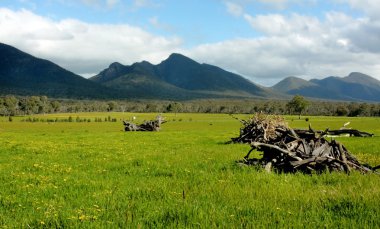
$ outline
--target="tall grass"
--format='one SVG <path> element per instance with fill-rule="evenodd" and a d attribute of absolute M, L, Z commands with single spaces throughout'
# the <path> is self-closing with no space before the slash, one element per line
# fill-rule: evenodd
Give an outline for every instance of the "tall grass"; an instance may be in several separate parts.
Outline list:
<path fill-rule="evenodd" d="M 380 177 L 376 175 L 365 175 L 354 173 L 348 176 L 339 173 L 316 175 L 290 174 L 270 174 L 251 168 L 238 166 L 235 161 L 241 159 L 250 148 L 245 145 L 227 145 L 223 143 L 237 135 L 241 124 L 227 115 L 199 114 L 166 114 L 167 123 L 163 124 L 162 132 L 123 132 L 122 122 L 59 122 L 55 123 L 37 122 L 20 122 L 25 117 L 15 117 L 11 123 L 6 118 L 0 119 L 0 181 L 0 227 L 32 228 L 71 227 L 89 228 L 142 227 L 164 228 L 171 227 L 223 227 L 228 228 L 251 227 L 259 228 L 286 227 L 307 228 L 311 227 L 375 228 L 380 228 Z M 310 117 L 308 122 L 297 117 L 286 117 L 292 127 L 306 128 L 310 122 L 315 129 L 338 128 L 350 120 L 352 127 L 380 135 L 379 118 L 350 118 Z M 380 164 L 380 142 L 378 137 L 368 138 L 338 138 L 360 159 L 373 165 Z M 70 116 L 88 119 L 111 116 L 119 120 L 137 117 L 136 122 L 154 118 L 156 114 L 84 113 L 78 114 L 42 115 L 38 118 L 66 118 Z"/>

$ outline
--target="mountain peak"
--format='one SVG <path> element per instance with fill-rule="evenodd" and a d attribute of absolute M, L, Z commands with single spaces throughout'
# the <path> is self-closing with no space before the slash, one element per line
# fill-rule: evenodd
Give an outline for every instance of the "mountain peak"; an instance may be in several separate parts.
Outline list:
<path fill-rule="evenodd" d="M 110 64 L 108 68 L 102 71 L 97 75 L 90 78 L 90 80 L 94 81 L 99 83 L 108 81 L 113 79 L 119 76 L 120 75 L 124 74 L 128 71 L 128 67 L 123 65 L 118 62 L 112 62 L 114 63 Z"/>
<path fill-rule="evenodd" d="M 116 67 L 116 69 L 124 66 L 120 63 L 118 62 L 114 62 L 110 64 L 109 67 L 110 68 L 115 69 Z"/>
<path fill-rule="evenodd" d="M 178 53 L 173 53 L 169 55 L 168 59 L 173 58 L 189 58 L 184 55 L 179 53 Z"/>
<path fill-rule="evenodd" d="M 73 73 L 47 60 L 38 58 L 24 52 L 18 49 L 8 45 L 0 43 L 0 84 L 2 88 L 0 94 L 7 94 L 9 93 L 23 95 L 45 95 L 58 98 L 98 98 L 111 97 L 117 94 L 105 87 L 89 81 L 80 76 Z"/>
<path fill-rule="evenodd" d="M 358 72 L 352 72 L 347 76 L 343 78 L 348 79 L 353 79 L 368 80 L 374 80 L 374 78 L 373 78 L 368 75 Z"/>
<path fill-rule="evenodd" d="M 380 81 L 368 75 L 358 72 L 352 72 L 347 76 L 343 78 L 344 81 L 352 83 L 356 83 L 372 87 L 375 86 L 379 86 L 380 88 Z"/>
<path fill-rule="evenodd" d="M 200 64 L 190 58 L 184 55 L 177 53 L 172 53 L 167 59 L 162 62 L 162 64 L 168 63 L 183 64 L 194 64 L 198 65 Z"/>
<path fill-rule="evenodd" d="M 352 72 L 346 77 L 355 77 L 359 76 L 360 78 L 360 76 L 371 77 L 367 75 L 359 72 Z"/>
<path fill-rule="evenodd" d="M 156 65 L 150 63 L 145 61 L 135 63 L 130 66 L 123 66 L 120 71 L 116 71 L 120 65 L 116 63 L 111 64 L 109 68 L 104 70 L 90 79 L 106 85 L 109 87 L 120 88 L 124 87 L 134 91 L 138 94 L 150 94 L 160 95 L 166 98 L 167 95 L 175 95 L 182 92 L 182 97 L 196 98 L 200 97 L 251 97 L 256 96 L 265 97 L 269 96 L 269 92 L 247 80 L 239 75 L 228 72 L 215 66 L 205 64 L 201 64 L 179 53 L 172 53 L 167 59 Z"/>
<path fill-rule="evenodd" d="M 289 91 L 305 87 L 312 86 L 313 86 L 314 83 L 304 80 L 304 79 L 293 76 L 289 76 L 282 80 L 278 83 L 276 85 L 272 86 L 272 89 L 275 89 L 276 91 L 285 92 L 285 93 Z"/>

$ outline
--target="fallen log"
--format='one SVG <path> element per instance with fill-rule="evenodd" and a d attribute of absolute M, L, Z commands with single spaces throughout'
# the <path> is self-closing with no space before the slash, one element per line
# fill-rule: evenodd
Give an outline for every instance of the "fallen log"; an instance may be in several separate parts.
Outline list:
<path fill-rule="evenodd" d="M 143 123 L 139 125 L 129 121 L 123 121 L 124 129 L 126 131 L 159 131 L 162 124 L 166 122 L 164 120 L 160 115 L 156 117 L 156 120 L 152 120 L 146 121 Z"/>
<path fill-rule="evenodd" d="M 348 134 L 349 136 L 360 137 L 372 137 L 374 134 L 369 133 L 360 131 L 355 129 L 341 129 L 339 130 L 330 130 L 326 133 L 329 135 L 337 135 Z"/>
<path fill-rule="evenodd" d="M 303 135 L 311 135 L 318 134 L 324 136 L 328 135 L 332 136 L 347 135 L 351 137 L 372 137 L 374 134 L 357 130 L 355 129 L 347 129 L 331 130 L 319 131 L 321 130 L 311 132 L 310 130 L 295 129 L 294 131 L 298 134 Z"/>
<path fill-rule="evenodd" d="M 310 173 L 314 172 L 319 173 L 326 171 L 341 171 L 349 174 L 353 169 L 364 173 L 371 172 L 375 172 L 380 166 L 372 167 L 368 165 L 360 163 L 347 149 L 344 145 L 334 140 L 329 141 L 323 137 L 333 133 L 335 134 L 350 133 L 354 136 L 372 136 L 372 134 L 355 130 L 347 129 L 336 131 L 335 130 L 315 131 L 309 125 L 309 130 L 298 130 L 289 128 L 282 118 L 266 116 L 262 114 L 255 114 L 251 120 L 246 121 L 242 121 L 244 126 L 240 131 L 240 137 L 232 138 L 232 142 L 240 142 L 250 144 L 251 148 L 244 158 L 239 164 L 254 165 L 262 167 L 267 171 L 292 172 L 300 171 L 306 173 Z M 250 154 L 255 150 L 263 152 L 262 158 L 250 158 Z"/>

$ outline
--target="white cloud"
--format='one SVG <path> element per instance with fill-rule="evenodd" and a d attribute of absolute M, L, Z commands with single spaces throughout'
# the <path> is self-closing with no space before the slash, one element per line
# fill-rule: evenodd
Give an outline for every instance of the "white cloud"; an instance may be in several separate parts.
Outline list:
<path fill-rule="evenodd" d="M 259 2 L 270 5 L 276 8 L 277 9 L 285 9 L 289 3 L 290 2 L 293 0 L 259 0 Z"/>
<path fill-rule="evenodd" d="M 239 16 L 243 15 L 244 11 L 243 7 L 240 5 L 236 3 L 228 1 L 226 1 L 225 3 L 226 9 L 227 7 L 227 12 L 234 16 L 239 17 Z"/>
<path fill-rule="evenodd" d="M 108 8 L 112 8 L 116 6 L 120 1 L 118 0 L 107 0 L 106 3 L 106 4 Z"/>
<path fill-rule="evenodd" d="M 314 17 L 295 14 L 287 16 L 276 14 L 260 15 L 252 16 L 246 13 L 242 16 L 254 29 L 262 33 L 261 38 L 234 39 L 214 44 L 203 44 L 190 51 L 189 55 L 202 62 L 208 62 L 239 73 L 265 85 L 277 78 L 278 79 L 293 75 L 297 76 L 322 77 L 333 75 L 345 76 L 354 71 L 359 71 L 371 75 L 380 79 L 380 65 L 378 61 L 380 57 L 380 36 L 380 22 L 366 18 L 354 18 L 340 12 L 329 12 L 323 21 Z"/>
<path fill-rule="evenodd" d="M 157 2 L 156 4 L 153 0 L 133 0 L 133 5 L 138 8 L 147 7 L 152 7 L 157 6 Z"/>
<path fill-rule="evenodd" d="M 372 18 L 375 18 L 380 19 L 380 13 L 379 15 L 380 9 L 380 5 L 378 0 L 337 0 L 337 1 L 342 3 L 346 3 L 348 2 L 352 8 L 360 10 L 364 12 Z"/>
<path fill-rule="evenodd" d="M 244 39 L 238 38 L 221 41 L 217 43 L 201 44 L 195 47 L 184 50 L 181 38 L 160 36 L 148 32 L 141 28 L 125 24 L 114 25 L 108 24 L 95 24 L 87 23 L 73 19 L 67 19 L 59 21 L 37 15 L 27 10 L 14 11 L 0 7 L 0 42 L 8 43 L 34 55 L 51 60 L 64 67 L 79 74 L 96 73 L 108 66 L 111 62 L 118 61 L 124 64 L 131 64 L 137 61 L 146 60 L 156 63 L 160 62 L 173 52 L 182 52 L 198 61 L 213 64 L 238 73 L 250 78 L 254 81 L 266 85 L 289 75 L 313 77 L 325 77 L 331 75 L 344 76 L 354 71 L 362 72 L 380 79 L 380 19 L 369 9 L 357 5 L 360 1 L 350 0 L 351 6 L 361 10 L 366 13 L 359 18 L 348 15 L 342 12 L 328 12 L 324 16 L 316 17 L 293 13 L 288 15 L 278 14 L 252 15 L 245 11 L 244 4 L 253 0 L 230 0 L 223 1 L 228 12 L 241 18 L 243 22 L 248 23 L 254 31 L 258 31 L 261 37 L 253 37 Z M 161 23 L 158 17 L 150 17 L 149 22 L 157 28 L 166 30 L 171 29 L 166 25 Z M 141 0 L 135 0 L 135 7 L 143 7 L 153 4 L 153 1 Z M 268 2 L 279 5 L 302 4 L 296 0 Z M 370 0 L 361 2 L 367 7 L 379 8 Z M 90 4 L 108 3 L 104 0 L 83 0 Z M 122 3 L 117 0 L 108 0 L 109 6 Z"/>
<path fill-rule="evenodd" d="M 169 32 L 173 32 L 174 31 L 174 27 L 168 24 L 162 23 L 156 15 L 155 17 L 148 18 L 150 19 L 148 20 L 151 25 L 155 28 L 161 30 Z"/>
<path fill-rule="evenodd" d="M 80 1 L 87 5 L 92 6 L 100 6 L 102 2 L 100 1 L 102 0 L 82 0 Z"/>
<path fill-rule="evenodd" d="M 179 50 L 182 41 L 176 37 L 169 37 L 157 36 L 143 30 L 143 29 L 125 24 L 118 25 L 102 24 L 92 24 L 72 19 L 68 19 L 59 21 L 54 21 L 48 18 L 42 17 L 26 10 L 14 11 L 0 7 L 0 42 L 12 45 L 34 55 L 51 60 L 64 67 L 79 74 L 93 73 L 97 73 L 114 61 L 118 61 L 124 64 L 130 64 L 137 61 L 146 60 L 157 63 L 166 58 L 171 53 Z"/>
<path fill-rule="evenodd" d="M 279 14 L 259 15 L 255 17 L 245 14 L 244 17 L 250 24 L 253 28 L 266 34 L 267 35 L 286 36 L 291 33 L 303 34 L 303 35 L 307 34 L 311 34 L 315 35 L 317 33 L 322 32 L 320 23 L 318 19 L 311 17 L 304 16 L 296 14 L 294 14 L 289 17 L 284 16 Z"/>
<path fill-rule="evenodd" d="M 246 3 L 252 3 L 254 4 L 258 2 L 260 3 L 276 10 L 284 10 L 289 8 L 293 6 L 303 6 L 312 7 L 316 5 L 318 1 L 319 0 L 245 0 Z"/>
<path fill-rule="evenodd" d="M 118 0 L 75 0 L 51 0 L 48 2 L 53 3 L 55 1 L 58 3 L 63 4 L 67 6 L 81 5 L 82 4 L 88 7 L 91 7 L 97 9 L 105 9 L 109 10 L 115 8 L 118 4 L 122 4 L 122 1 Z"/>

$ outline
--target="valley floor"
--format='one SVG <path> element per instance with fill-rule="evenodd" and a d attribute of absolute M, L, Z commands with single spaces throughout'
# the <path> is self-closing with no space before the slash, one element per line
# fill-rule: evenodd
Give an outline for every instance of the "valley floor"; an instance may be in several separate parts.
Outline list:
<path fill-rule="evenodd" d="M 137 122 L 155 118 L 156 114 L 106 113 L 80 113 L 32 116 L 35 122 L 26 121 L 28 117 L 14 117 L 11 123 L 7 118 L 0 118 L 0 178 L 2 184 L 0 188 L 0 227 L 23 228 L 63 227 L 98 228 L 152 227 L 156 228 L 179 227 L 199 227 L 203 228 L 218 227 L 230 228 L 243 227 L 267 228 L 280 227 L 311 228 L 329 227 L 334 228 L 380 228 L 380 176 L 375 174 L 363 175 L 355 172 L 350 175 L 339 173 L 316 175 L 290 174 L 271 174 L 252 168 L 240 167 L 234 162 L 243 158 L 249 149 L 247 145 L 225 144 L 230 138 L 238 135 L 240 123 L 228 115 L 222 114 L 163 114 L 167 121 L 160 132 L 124 132 L 121 120 L 131 120 L 134 116 Z M 292 128 L 307 128 L 310 122 L 315 129 L 338 128 L 350 120 L 350 127 L 376 134 L 371 138 L 338 138 L 360 161 L 375 165 L 380 164 L 380 118 L 362 118 L 310 117 L 308 122 L 297 117 L 285 117 Z M 45 122 L 49 119 L 64 122 Z M 248 118 L 246 114 L 239 118 Z"/>

